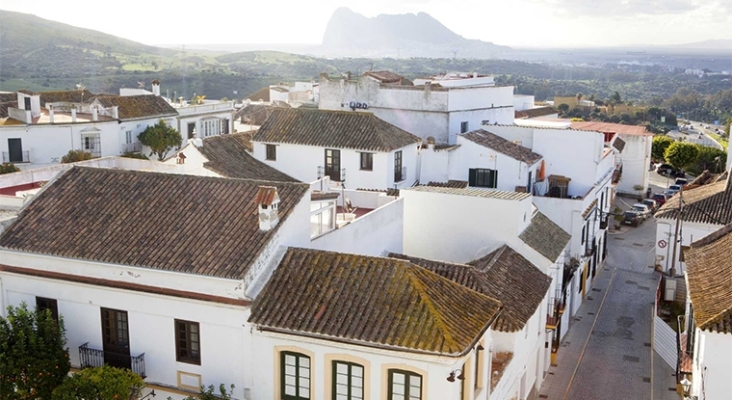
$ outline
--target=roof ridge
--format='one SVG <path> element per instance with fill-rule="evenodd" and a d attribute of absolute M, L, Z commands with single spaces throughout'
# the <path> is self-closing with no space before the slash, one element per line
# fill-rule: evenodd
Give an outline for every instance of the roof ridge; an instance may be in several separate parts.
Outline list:
<path fill-rule="evenodd" d="M 707 330 L 704 327 L 710 324 L 717 322 L 716 320 L 722 317 L 726 314 L 732 313 L 732 303 L 730 306 L 724 309 L 720 312 L 708 318 L 702 323 L 697 324 L 698 327 L 703 330 Z"/>

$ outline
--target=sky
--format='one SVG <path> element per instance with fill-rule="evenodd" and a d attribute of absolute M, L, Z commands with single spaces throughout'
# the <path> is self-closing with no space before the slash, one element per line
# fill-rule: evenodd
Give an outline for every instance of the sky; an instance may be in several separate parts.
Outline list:
<path fill-rule="evenodd" d="M 115 3 L 121 6 L 114 9 L 111 2 L 64 2 L 56 0 L 0 0 L 0 10 L 17 11 L 76 26 L 95 30 L 150 45 L 175 44 L 320 44 L 330 16 L 338 7 L 345 7 L 371 18 L 379 14 L 427 13 L 461 36 L 516 47 L 595 47 L 641 45 L 670 45 L 691 43 L 714 39 L 732 39 L 732 0 L 724 0 L 483 0 L 363 0 L 359 1 L 327 0 L 230 1 L 226 0 L 192 1 L 147 0 L 126 0 Z"/>

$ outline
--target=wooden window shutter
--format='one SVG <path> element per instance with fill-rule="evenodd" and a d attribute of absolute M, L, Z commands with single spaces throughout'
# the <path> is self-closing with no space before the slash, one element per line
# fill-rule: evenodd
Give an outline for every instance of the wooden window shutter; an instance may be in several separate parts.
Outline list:
<path fill-rule="evenodd" d="M 469 186 L 474 186 L 476 185 L 477 177 L 477 170 L 475 169 L 469 169 Z"/>
<path fill-rule="evenodd" d="M 492 188 L 497 188 L 497 184 L 498 172 L 497 170 L 488 170 L 489 172 L 489 187 Z"/>

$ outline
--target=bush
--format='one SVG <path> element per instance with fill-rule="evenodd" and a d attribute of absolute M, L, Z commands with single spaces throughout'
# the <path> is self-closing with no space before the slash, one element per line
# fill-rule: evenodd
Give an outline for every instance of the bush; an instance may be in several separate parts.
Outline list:
<path fill-rule="evenodd" d="M 664 160 L 665 152 L 670 145 L 674 143 L 673 139 L 667 136 L 659 135 L 655 135 L 652 140 L 652 149 L 651 156 L 653 160 L 662 161 Z"/>
<path fill-rule="evenodd" d="M 719 173 L 724 172 L 726 165 L 727 155 L 725 151 L 718 149 L 714 147 L 698 145 L 699 151 L 696 161 L 688 168 L 695 176 L 707 169 L 712 173 Z"/>
<path fill-rule="evenodd" d="M 149 157 L 148 157 L 141 153 L 129 152 L 127 152 L 123 154 L 122 157 L 129 158 L 138 159 L 149 160 Z"/>
<path fill-rule="evenodd" d="M 9 173 L 18 172 L 20 171 L 20 169 L 12 163 L 4 163 L 0 165 L 0 174 L 5 174 Z"/>
<path fill-rule="evenodd" d="M 53 400 L 74 400 L 85 399 L 89 400 L 104 399 L 136 400 L 141 397 L 141 393 L 145 383 L 140 376 L 127 369 L 121 369 L 105 365 L 101 367 L 91 368 L 85 369 L 64 380 L 62 384 L 53 391 Z"/>
<path fill-rule="evenodd" d="M 666 150 L 664 154 L 664 159 L 675 168 L 679 169 L 687 166 L 695 162 L 699 154 L 699 146 L 695 144 L 686 142 L 673 142 Z"/>
<path fill-rule="evenodd" d="M 232 394 L 235 387 L 232 383 L 228 392 L 224 384 L 221 384 L 218 389 L 218 395 L 216 392 L 215 388 L 212 384 L 206 388 L 202 386 L 201 389 L 200 394 L 195 397 L 190 396 L 183 400 L 228 400 L 232 399 Z M 168 399 L 171 400 L 170 396 Z"/>
<path fill-rule="evenodd" d="M 75 162 L 89 160 L 93 158 L 93 155 L 89 152 L 81 150 L 70 150 L 66 155 L 62 157 L 61 163 L 73 163 Z"/>
<path fill-rule="evenodd" d="M 179 132 L 165 123 L 162 119 L 156 124 L 148 127 L 138 135 L 138 139 L 143 145 L 148 146 L 151 150 L 150 157 L 154 154 L 158 156 L 159 161 L 163 160 L 167 152 L 173 148 L 180 145 L 182 141 L 182 138 Z"/>

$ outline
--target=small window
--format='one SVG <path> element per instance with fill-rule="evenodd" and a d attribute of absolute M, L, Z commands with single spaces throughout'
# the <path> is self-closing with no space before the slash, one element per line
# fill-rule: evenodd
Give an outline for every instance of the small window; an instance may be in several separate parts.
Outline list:
<path fill-rule="evenodd" d="M 200 365 L 200 334 L 199 323 L 180 320 L 175 320 L 176 348 L 176 361 Z"/>
<path fill-rule="evenodd" d="M 310 357 L 303 354 L 291 352 L 280 352 L 281 359 L 280 368 L 281 380 L 280 384 L 281 392 L 281 398 L 285 400 L 297 400 L 310 399 L 311 370 L 310 365 Z"/>
<path fill-rule="evenodd" d="M 57 300 L 53 299 L 40 297 L 36 297 L 36 303 L 37 311 L 42 312 L 46 310 L 50 311 L 51 315 L 54 320 L 58 321 L 58 311 Z"/>
<path fill-rule="evenodd" d="M 373 153 L 360 153 L 360 168 L 361 170 L 372 171 L 373 169 Z"/>
<path fill-rule="evenodd" d="M 131 144 L 132 142 L 132 131 L 126 131 L 126 144 Z"/>
<path fill-rule="evenodd" d="M 416 373 L 409 371 L 394 369 L 389 369 L 388 380 L 388 400 L 422 400 L 422 376 Z"/>
<path fill-rule="evenodd" d="M 475 352 L 474 363 L 475 361 L 474 370 L 474 391 L 477 396 L 479 389 L 483 388 L 484 385 L 483 380 L 485 357 L 485 349 L 481 341 L 476 347 Z"/>
<path fill-rule="evenodd" d="M 276 146 L 271 144 L 267 144 L 266 147 L 266 160 L 276 161 Z"/>
<path fill-rule="evenodd" d="M 363 400 L 364 396 L 364 367 L 358 364 L 339 361 L 333 361 L 333 383 L 332 400 Z"/>
<path fill-rule="evenodd" d="M 478 187 L 493 188 L 497 188 L 497 179 L 498 171 L 489 169 L 469 169 L 469 186 Z"/>
<path fill-rule="evenodd" d="M 468 132 L 469 128 L 469 123 L 468 121 L 465 121 L 461 122 L 461 133 L 465 133 Z"/>

